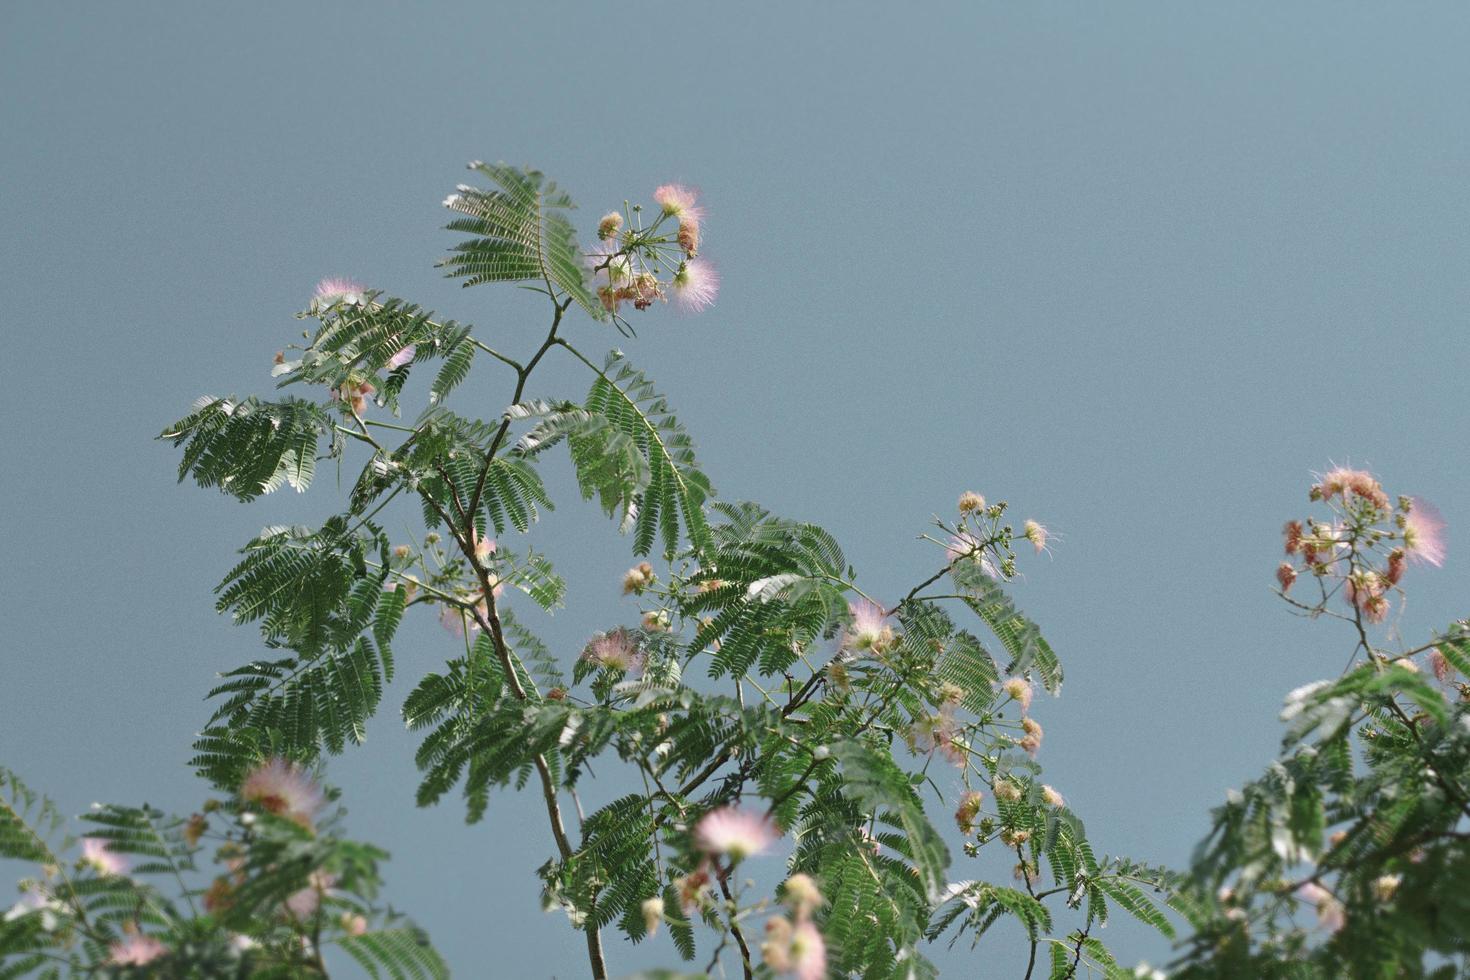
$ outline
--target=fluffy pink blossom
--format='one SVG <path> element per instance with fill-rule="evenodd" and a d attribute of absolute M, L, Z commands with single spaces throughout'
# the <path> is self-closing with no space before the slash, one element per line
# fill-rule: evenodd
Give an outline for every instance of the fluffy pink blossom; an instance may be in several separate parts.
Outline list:
<path fill-rule="evenodd" d="M 334 874 L 317 869 L 309 875 L 307 886 L 288 896 L 285 902 L 286 912 L 299 921 L 303 921 L 315 915 L 320 906 L 322 898 L 337 884 L 338 877 Z"/>
<path fill-rule="evenodd" d="M 665 214 L 678 219 L 697 223 L 703 220 L 704 214 L 703 208 L 697 203 L 698 191 L 685 185 L 675 184 L 666 184 L 655 189 L 653 196 Z"/>
<path fill-rule="evenodd" d="M 1023 524 L 1023 536 L 1033 544 L 1035 550 L 1038 554 L 1046 549 L 1049 532 L 1045 526 L 1034 520 L 1028 518 Z"/>
<path fill-rule="evenodd" d="M 1001 683 L 1001 689 L 1009 696 L 1019 704 L 1023 714 L 1028 712 L 1034 695 L 1034 689 L 1028 680 L 1023 677 L 1010 677 Z"/>
<path fill-rule="evenodd" d="M 1307 882 L 1297 888 L 1296 892 L 1299 898 L 1315 906 L 1319 926 L 1334 932 L 1342 929 L 1345 923 L 1345 911 L 1341 902 L 1326 888 L 1315 882 Z"/>
<path fill-rule="evenodd" d="M 111 851 L 103 840 L 97 838 L 89 837 L 82 840 L 82 861 L 92 867 L 100 876 L 125 875 L 130 867 L 126 858 Z"/>
<path fill-rule="evenodd" d="M 794 976 L 799 980 L 823 980 L 827 975 L 827 963 L 825 942 L 820 932 L 811 921 L 803 921 L 796 925 L 791 941 L 791 957 Z"/>
<path fill-rule="evenodd" d="M 937 752 L 954 765 L 964 767 L 966 763 L 965 747 L 957 740 L 962 726 L 955 716 L 954 705 L 946 704 L 935 714 L 917 721 L 910 730 L 916 750 L 926 752 Z"/>
<path fill-rule="evenodd" d="M 1404 535 L 1405 548 L 1412 560 L 1437 567 L 1442 566 L 1446 556 L 1445 524 L 1438 510 L 1427 501 L 1417 497 L 1410 497 L 1411 508 L 1405 520 Z"/>
<path fill-rule="evenodd" d="M 880 655 L 891 647 L 895 638 L 893 629 L 887 622 L 887 615 L 881 607 L 865 598 L 849 605 L 851 622 L 845 631 L 842 642 L 843 649 L 853 652 L 870 652 Z"/>
<path fill-rule="evenodd" d="M 1437 646 L 1429 652 L 1429 661 L 1432 672 L 1440 683 L 1446 683 L 1451 675 L 1452 667 L 1447 659 Z"/>
<path fill-rule="evenodd" d="M 963 559 L 978 563 L 983 573 L 993 579 L 1000 579 L 1000 573 L 981 541 L 968 531 L 964 531 L 950 537 L 946 549 L 946 558 L 951 565 Z"/>
<path fill-rule="evenodd" d="M 1371 502 L 1382 510 L 1389 510 L 1390 500 L 1375 477 L 1370 472 L 1342 467 L 1337 467 L 1322 475 L 1317 488 L 1324 501 L 1340 495 L 1346 503 L 1349 493 Z"/>
<path fill-rule="evenodd" d="M 691 258 L 681 264 L 673 279 L 674 301 L 683 311 L 694 313 L 702 312 L 714 304 L 720 285 L 720 276 L 717 269 L 707 260 L 702 258 Z"/>
<path fill-rule="evenodd" d="M 139 933 L 130 933 L 122 941 L 111 944 L 109 963 L 119 966 L 144 966 L 166 954 L 167 950 L 163 943 L 153 937 Z"/>
<path fill-rule="evenodd" d="M 643 662 L 643 655 L 635 637 L 625 628 L 620 627 L 606 633 L 597 633 L 582 651 L 582 658 L 599 666 L 615 670 L 630 671 L 640 668 Z"/>
<path fill-rule="evenodd" d="M 360 305 L 363 301 L 364 285 L 348 278 L 336 277 L 329 277 L 321 280 L 316 286 L 314 300 L 316 308 L 325 309 L 339 304 L 352 305 Z"/>
<path fill-rule="evenodd" d="M 304 769 L 281 758 L 272 758 L 251 771 L 241 786 L 240 795 L 243 800 L 255 803 L 268 812 L 292 821 L 308 829 L 312 827 L 315 816 L 325 803 L 325 798 L 319 786 Z"/>
<path fill-rule="evenodd" d="M 776 828 L 764 815 L 728 806 L 708 812 L 697 824 L 694 831 L 694 842 L 699 849 L 711 854 L 723 854 L 736 861 L 764 852 L 779 834 Z"/>
<path fill-rule="evenodd" d="M 386 363 L 388 370 L 395 370 L 413 360 L 416 354 L 416 345 L 410 344 L 397 351 Z"/>

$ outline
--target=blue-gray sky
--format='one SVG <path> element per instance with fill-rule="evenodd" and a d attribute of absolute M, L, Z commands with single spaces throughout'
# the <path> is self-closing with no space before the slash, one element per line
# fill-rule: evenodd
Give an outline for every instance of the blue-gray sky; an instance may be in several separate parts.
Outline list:
<path fill-rule="evenodd" d="M 260 653 L 256 635 L 213 614 L 211 590 L 239 545 L 265 524 L 321 519 L 338 493 L 329 472 L 311 492 L 243 505 L 174 481 L 176 453 L 150 439 L 198 394 L 267 390 L 270 356 L 300 331 L 293 315 L 322 275 L 348 274 L 477 326 L 500 347 L 525 350 L 543 328 L 538 306 L 510 290 L 461 290 L 431 267 L 450 238 L 439 203 L 473 157 L 537 164 L 582 202 L 581 220 L 674 178 L 702 186 L 709 210 L 706 250 L 725 274 L 719 306 L 699 319 L 649 314 L 626 349 L 679 408 L 721 493 L 825 525 L 840 537 L 872 593 L 896 595 L 935 566 L 935 551 L 914 537 L 970 487 L 1060 531 L 1054 560 L 1027 561 L 1016 599 L 1047 631 L 1069 670 L 1063 698 L 1040 705 L 1048 776 L 1084 816 L 1099 848 L 1178 865 L 1207 827 L 1207 810 L 1274 753 L 1281 692 L 1340 669 L 1348 638 L 1292 617 L 1269 590 L 1282 521 L 1303 511 L 1307 472 L 1333 461 L 1371 464 L 1390 489 L 1436 499 L 1453 528 L 1446 568 L 1414 575 L 1405 631 L 1412 640 L 1468 610 L 1466 424 L 1470 11 L 1453 4 L 504 4 L 9 4 L 0 9 L 0 302 L 5 334 L 0 595 L 5 628 L 0 757 L 75 813 L 92 800 L 147 800 L 187 812 L 203 790 L 184 766 L 212 676 Z M 581 976 L 581 947 L 558 917 L 537 912 L 534 869 L 552 851 L 533 798 L 503 795 L 468 829 L 456 801 L 422 812 L 412 806 L 414 740 L 395 719 L 409 682 L 453 651 L 427 613 L 402 634 L 399 675 L 366 744 L 331 763 L 357 835 L 391 848 L 388 897 L 427 924 L 461 976 Z M 616 594 L 628 544 L 571 490 L 565 465 L 552 466 L 562 507 L 533 533 L 569 577 L 574 603 L 541 628 L 569 657 L 589 631 L 629 611 Z M 979 956 L 943 955 L 954 975 L 1009 975 L 1019 930 Z M 508 396 L 488 372 L 459 398 L 459 410 L 495 416 Z M 531 394 L 576 396 L 586 385 L 574 364 L 551 363 Z M 1106 933 L 1127 961 L 1166 953 L 1136 929 Z M 591 350 L 620 343 L 607 328 L 580 321 L 572 333 Z M 648 961 L 610 942 L 615 969 Z"/>

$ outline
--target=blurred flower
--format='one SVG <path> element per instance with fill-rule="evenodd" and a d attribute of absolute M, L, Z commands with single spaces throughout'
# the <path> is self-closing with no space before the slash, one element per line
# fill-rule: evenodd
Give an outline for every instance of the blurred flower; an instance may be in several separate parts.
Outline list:
<path fill-rule="evenodd" d="M 1287 522 L 1283 528 L 1284 544 L 1285 553 L 1289 555 L 1295 554 L 1300 550 L 1303 537 L 1303 524 L 1299 521 L 1293 520 Z"/>
<path fill-rule="evenodd" d="M 677 305 L 686 312 L 699 313 L 714 304 L 720 285 L 720 276 L 716 268 L 705 259 L 692 258 L 681 264 L 673 279 L 674 298 Z"/>
<path fill-rule="evenodd" d="M 342 929 L 350 935 L 355 937 L 364 935 L 368 930 L 368 923 L 364 916 L 357 914 L 345 913 L 341 916 L 340 923 Z"/>
<path fill-rule="evenodd" d="M 654 897 L 642 901 L 641 909 L 646 935 L 651 938 L 655 935 L 663 918 L 665 907 L 662 898 Z"/>
<path fill-rule="evenodd" d="M 647 610 L 641 618 L 641 625 L 644 630 L 651 633 L 668 632 L 672 629 L 672 622 L 671 617 L 667 610 Z"/>
<path fill-rule="evenodd" d="M 725 855 L 735 861 L 762 853 L 778 836 L 777 830 L 765 816 L 728 806 L 707 812 L 695 827 L 694 838 L 696 846 L 707 853 Z"/>
<path fill-rule="evenodd" d="M 54 931 L 59 923 L 57 913 L 64 913 L 67 909 L 61 902 L 51 897 L 39 882 L 32 881 L 23 890 L 20 899 L 0 920 L 7 923 L 34 913 L 39 913 L 42 929 L 47 932 Z"/>
<path fill-rule="evenodd" d="M 971 790 L 966 792 L 961 798 L 955 813 L 956 824 L 962 832 L 967 834 L 971 832 L 983 804 L 984 796 L 980 791 Z"/>
<path fill-rule="evenodd" d="M 614 211 L 606 214 L 599 220 L 597 235 L 600 240 L 606 240 L 615 237 L 622 227 L 624 220 L 621 213 Z"/>
<path fill-rule="evenodd" d="M 803 873 L 797 873 L 788 878 L 782 887 L 782 896 L 785 903 L 792 912 L 798 922 L 807 920 L 815 910 L 825 904 L 826 900 L 812 877 Z"/>
<path fill-rule="evenodd" d="M 1065 806 L 1065 800 L 1063 796 L 1050 785 L 1043 785 L 1042 790 L 1042 796 L 1045 802 L 1050 805 L 1056 807 L 1061 807 Z"/>
<path fill-rule="evenodd" d="M 1276 574 L 1277 581 L 1283 593 L 1289 591 L 1297 577 L 1297 570 L 1288 562 L 1282 562 L 1278 567 Z"/>
<path fill-rule="evenodd" d="M 314 817 L 326 801 L 321 789 L 305 770 L 281 758 L 273 758 L 258 766 L 248 774 L 240 789 L 240 797 L 245 801 L 255 803 L 268 812 L 292 821 L 308 829 L 312 828 Z"/>
<path fill-rule="evenodd" d="M 1015 783 L 1008 779 L 999 779 L 993 783 L 993 791 L 996 799 L 1008 802 L 1015 802 L 1021 799 L 1022 791 Z"/>
<path fill-rule="evenodd" d="M 111 851 L 103 840 L 92 837 L 82 839 L 82 862 L 92 867 L 100 876 L 124 875 L 129 869 L 128 861 L 122 856 Z"/>
<path fill-rule="evenodd" d="M 1345 911 L 1341 902 L 1327 889 L 1315 882 L 1307 882 L 1297 888 L 1296 892 L 1299 898 L 1315 906 L 1318 922 L 1320 926 L 1334 932 L 1340 930 L 1345 923 Z"/>
<path fill-rule="evenodd" d="M 946 548 L 946 558 L 951 565 L 962 560 L 969 560 L 978 563 L 983 573 L 989 577 L 997 580 L 1001 577 L 999 571 L 981 541 L 968 531 L 963 531 L 958 534 L 951 536 Z"/>
<path fill-rule="evenodd" d="M 1445 529 L 1446 525 L 1437 509 L 1427 501 L 1417 497 L 1410 497 L 1411 507 L 1405 519 L 1403 534 L 1405 547 L 1411 558 L 1418 562 L 1439 567 L 1443 565 L 1446 555 Z"/>
<path fill-rule="evenodd" d="M 823 980 L 827 974 L 827 963 L 825 942 L 820 932 L 811 921 L 803 921 L 796 926 L 791 943 L 792 969 L 797 980 Z"/>
<path fill-rule="evenodd" d="M 144 966 L 166 954 L 167 950 L 163 943 L 153 937 L 134 932 L 126 935 L 124 939 L 111 945 L 109 963 L 119 966 Z"/>
<path fill-rule="evenodd" d="M 326 310 L 338 305 L 361 305 L 364 301 L 365 286 L 351 279 L 339 277 L 329 277 L 322 280 L 316 285 L 313 302 L 313 311 Z"/>
<path fill-rule="evenodd" d="M 410 344 L 400 349 L 387 360 L 386 367 L 390 370 L 395 370 L 413 360 L 416 354 L 416 345 Z"/>
<path fill-rule="evenodd" d="M 290 915 L 299 921 L 303 921 L 313 916 L 319 908 L 322 899 L 338 881 L 337 875 L 317 869 L 309 874 L 307 886 L 290 895 L 285 902 L 286 909 Z"/>
<path fill-rule="evenodd" d="M 1402 880 L 1402 876 L 1397 874 L 1385 874 L 1375 879 L 1372 884 L 1372 890 L 1375 898 L 1382 903 L 1386 903 L 1392 900 L 1396 893 Z"/>
<path fill-rule="evenodd" d="M 625 573 L 623 580 L 623 594 L 640 594 L 654 583 L 656 576 L 653 568 L 650 563 L 645 561 Z"/>

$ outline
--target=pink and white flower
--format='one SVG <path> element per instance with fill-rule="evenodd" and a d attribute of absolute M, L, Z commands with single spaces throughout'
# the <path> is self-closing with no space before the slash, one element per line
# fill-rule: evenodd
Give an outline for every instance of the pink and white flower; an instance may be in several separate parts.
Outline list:
<path fill-rule="evenodd" d="M 799 980 L 823 980 L 827 975 L 827 963 L 825 942 L 820 932 L 811 921 L 802 921 L 796 925 L 791 942 L 791 957 L 794 976 Z"/>
<path fill-rule="evenodd" d="M 319 908 L 323 897 L 328 894 L 338 881 L 337 875 L 317 869 L 308 876 L 308 883 L 306 887 L 291 894 L 285 901 L 286 911 L 298 921 L 303 921 L 315 915 Z"/>
<path fill-rule="evenodd" d="M 82 862 L 90 866 L 101 876 L 124 875 L 130 867 L 126 858 L 111 851 L 104 840 L 92 837 L 82 839 Z"/>
<path fill-rule="evenodd" d="M 714 305 L 720 286 L 719 271 L 707 260 L 702 258 L 691 258 L 683 263 L 673 277 L 674 302 L 685 312 L 699 313 Z"/>
<path fill-rule="evenodd" d="M 253 769 L 240 787 L 240 795 L 243 800 L 257 804 L 268 812 L 292 821 L 310 830 L 316 815 L 325 803 L 324 794 L 313 778 L 301 767 L 280 758 L 272 758 Z"/>
<path fill-rule="evenodd" d="M 1000 686 L 1005 693 L 1019 704 L 1023 714 L 1028 712 L 1034 696 L 1034 690 L 1030 682 L 1025 677 L 1011 677 L 1003 681 Z"/>
<path fill-rule="evenodd" d="M 339 277 L 329 277 L 321 280 L 316 286 L 313 304 L 314 310 L 325 310 L 339 305 L 360 306 L 364 301 L 365 286 L 351 279 Z"/>
<path fill-rule="evenodd" d="M 601 667 L 624 671 L 631 671 L 641 668 L 643 661 L 643 654 L 636 639 L 627 629 L 620 627 L 609 632 L 596 634 L 583 650 L 582 658 Z"/>
<path fill-rule="evenodd" d="M 946 558 L 949 564 L 953 565 L 957 562 L 964 560 L 972 561 L 978 564 L 985 575 L 993 579 L 1000 580 L 1001 574 L 981 540 L 968 531 L 962 531 L 950 537 L 946 549 Z"/>
<path fill-rule="evenodd" d="M 138 933 L 130 933 L 122 941 L 111 944 L 109 963 L 119 966 L 145 966 L 167 953 L 167 947 L 154 937 Z"/>
<path fill-rule="evenodd" d="M 1341 930 L 1345 923 L 1345 910 L 1343 904 L 1326 888 L 1315 882 L 1307 882 L 1297 888 L 1296 893 L 1299 898 L 1315 906 L 1319 926 L 1334 932 Z"/>
<path fill-rule="evenodd" d="M 771 821 L 763 815 L 729 806 L 710 811 L 701 818 L 694 830 L 694 843 L 701 850 L 710 854 L 722 854 L 735 861 L 763 853 L 779 835 Z"/>
<path fill-rule="evenodd" d="M 698 203 L 698 190 L 679 184 L 668 184 L 658 187 L 652 195 L 666 215 L 677 218 L 681 221 L 689 221 L 697 223 L 703 220 L 704 210 Z"/>
<path fill-rule="evenodd" d="M 880 606 L 866 599 L 848 605 L 852 621 L 845 631 L 842 643 L 843 649 L 852 652 L 869 652 L 881 654 L 887 651 L 895 641 L 894 631 L 887 621 L 887 614 Z"/>
<path fill-rule="evenodd" d="M 1437 509 L 1427 501 L 1417 497 L 1410 497 L 1411 505 L 1406 517 L 1403 532 L 1405 549 L 1413 561 L 1438 567 L 1442 566 L 1446 556 L 1445 523 Z"/>
<path fill-rule="evenodd" d="M 410 344 L 402 348 L 392 355 L 386 363 L 386 367 L 390 370 L 395 370 L 412 361 L 416 354 L 416 345 Z"/>

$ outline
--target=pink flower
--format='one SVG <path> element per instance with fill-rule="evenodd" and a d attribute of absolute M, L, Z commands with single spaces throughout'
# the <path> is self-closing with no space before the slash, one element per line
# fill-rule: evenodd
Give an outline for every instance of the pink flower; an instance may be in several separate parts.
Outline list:
<path fill-rule="evenodd" d="M 714 304 L 720 285 L 720 276 L 717 270 L 707 259 L 691 258 L 681 264 L 673 279 L 674 298 L 677 305 L 686 312 L 696 313 L 701 312 Z"/>
<path fill-rule="evenodd" d="M 474 556 L 483 563 L 491 554 L 496 552 L 497 548 L 496 539 L 481 536 L 476 529 L 472 534 Z"/>
<path fill-rule="evenodd" d="M 1446 556 L 1445 529 L 1446 525 L 1437 509 L 1427 501 L 1417 497 L 1410 497 L 1411 507 L 1406 517 L 1403 532 L 1405 548 L 1413 560 L 1438 567 L 1442 566 Z"/>
<path fill-rule="evenodd" d="M 386 363 L 388 370 L 395 370 L 414 359 L 416 352 L 416 345 L 411 344 L 402 348 L 393 355 Z"/>
<path fill-rule="evenodd" d="M 1019 704 L 1023 714 L 1028 712 L 1034 695 L 1034 691 L 1029 681 L 1023 677 L 1011 677 L 1002 682 L 1001 689 L 1009 696 Z"/>
<path fill-rule="evenodd" d="M 947 561 L 952 565 L 961 560 L 968 560 L 978 563 L 983 573 L 990 578 L 999 580 L 1000 573 L 981 541 L 968 531 L 964 531 L 950 537 L 946 550 Z"/>
<path fill-rule="evenodd" d="M 964 767 L 966 763 L 965 747 L 956 740 L 962 728 L 955 716 L 953 704 L 944 704 L 938 713 L 919 720 L 912 726 L 911 735 L 917 751 L 938 752 L 954 765 Z"/>
<path fill-rule="evenodd" d="M 1437 646 L 1429 652 L 1429 660 L 1432 672 L 1440 683 L 1445 683 L 1451 675 L 1452 667 L 1447 659 Z"/>
<path fill-rule="evenodd" d="M 711 854 L 723 854 L 736 861 L 764 852 L 779 834 L 766 816 L 728 806 L 707 812 L 694 829 L 694 842 L 699 849 Z"/>
<path fill-rule="evenodd" d="M 355 937 L 364 935 L 368 930 L 368 923 L 364 916 L 358 914 L 344 913 L 340 919 L 340 923 L 344 931 Z"/>
<path fill-rule="evenodd" d="M 1371 502 L 1380 509 L 1387 510 L 1390 505 L 1389 499 L 1379 483 L 1368 471 L 1337 467 L 1322 476 L 1317 488 L 1322 498 L 1329 501 L 1335 496 L 1341 495 L 1344 501 L 1347 501 L 1349 493 Z"/>
<path fill-rule="evenodd" d="M 121 941 L 111 945 L 109 962 L 114 965 L 123 966 L 144 966 L 167 953 L 167 948 L 158 940 L 153 937 L 138 933 L 131 933 Z"/>
<path fill-rule="evenodd" d="M 796 925 L 791 944 L 791 959 L 795 977 L 799 980 L 823 980 L 827 974 L 827 964 L 825 943 L 821 933 L 811 921 L 803 921 Z"/>
<path fill-rule="evenodd" d="M 1319 925 L 1334 932 L 1342 929 L 1345 923 L 1345 911 L 1341 902 L 1326 888 L 1315 882 L 1307 882 L 1296 889 L 1299 898 L 1315 906 Z"/>
<path fill-rule="evenodd" d="M 704 216 L 703 208 L 697 204 L 698 194 L 697 190 L 680 184 L 669 184 L 658 187 L 654 192 L 653 197 L 660 205 L 664 214 L 677 218 L 682 221 L 701 222 Z"/>
<path fill-rule="evenodd" d="M 620 627 L 606 633 L 597 633 L 583 650 L 582 658 L 599 666 L 616 670 L 629 671 L 641 668 L 643 661 L 643 655 L 634 637 L 624 628 Z"/>
<path fill-rule="evenodd" d="M 1023 524 L 1023 536 L 1033 544 L 1035 550 L 1038 554 L 1045 550 L 1049 535 L 1049 531 L 1045 526 L 1034 520 L 1028 518 Z"/>
<path fill-rule="evenodd" d="M 285 908 L 290 915 L 299 921 L 303 921 L 312 917 L 320 907 L 322 897 L 328 893 L 337 882 L 338 877 L 334 874 L 317 869 L 309 874 L 307 887 L 292 894 L 286 899 Z"/>
<path fill-rule="evenodd" d="M 886 623 L 887 615 L 881 607 L 865 598 L 849 605 L 851 623 L 845 632 L 842 642 L 843 649 L 855 652 L 870 652 L 880 655 L 891 647 L 895 639 L 894 630 Z"/>
<path fill-rule="evenodd" d="M 239 791 L 243 800 L 255 803 L 268 812 L 292 821 L 310 830 L 315 816 L 326 802 L 321 789 L 304 769 L 280 758 L 273 758 L 256 767 L 246 778 Z"/>
<path fill-rule="evenodd" d="M 107 876 L 127 874 L 129 866 L 128 861 L 122 856 L 111 851 L 104 840 L 89 837 L 82 840 L 82 861 L 92 867 L 99 875 Z"/>
<path fill-rule="evenodd" d="M 359 305 L 363 302 L 365 287 L 354 280 L 338 277 L 329 277 L 321 280 L 316 286 L 314 298 L 314 309 L 326 309 L 340 304 L 349 305 Z"/>

